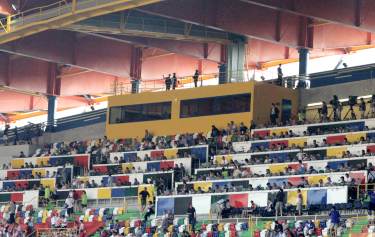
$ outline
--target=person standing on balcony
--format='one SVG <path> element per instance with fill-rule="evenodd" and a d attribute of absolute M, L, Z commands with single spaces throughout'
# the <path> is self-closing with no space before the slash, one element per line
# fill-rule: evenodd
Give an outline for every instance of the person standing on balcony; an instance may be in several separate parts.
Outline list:
<path fill-rule="evenodd" d="M 169 75 L 166 77 L 163 76 L 163 77 L 165 81 L 166 89 L 167 91 L 170 90 L 172 82 L 171 78 L 171 74 L 167 74 Z"/>
<path fill-rule="evenodd" d="M 328 114 L 328 109 L 327 105 L 325 101 L 323 101 L 322 104 L 321 113 L 322 117 L 321 122 L 327 122 Z"/>
<path fill-rule="evenodd" d="M 199 71 L 197 70 L 196 69 L 194 76 L 193 75 L 194 85 L 196 87 L 198 87 Z"/>
<path fill-rule="evenodd" d="M 300 189 L 298 189 L 297 192 L 297 209 L 296 207 L 299 216 L 303 215 L 302 214 L 303 197 L 302 193 Z"/>
<path fill-rule="evenodd" d="M 284 189 L 280 188 L 276 195 L 276 199 L 275 210 L 276 217 L 284 215 L 283 214 L 283 207 L 285 195 L 283 190 Z"/>
<path fill-rule="evenodd" d="M 374 118 L 375 116 L 375 95 L 372 95 L 371 101 L 369 102 L 371 107 L 371 117 Z"/>
<path fill-rule="evenodd" d="M 277 76 L 278 74 L 277 81 L 277 85 L 281 86 L 282 84 L 283 74 L 281 66 L 281 64 L 279 64 L 279 67 L 277 69 Z"/>
<path fill-rule="evenodd" d="M 359 108 L 361 119 L 365 119 L 366 109 L 366 104 L 363 98 L 360 99 Z"/>
<path fill-rule="evenodd" d="M 272 103 L 270 115 L 271 124 L 274 125 L 278 124 L 277 123 L 277 119 L 279 115 L 279 110 L 274 103 Z"/>
<path fill-rule="evenodd" d="M 145 210 L 147 202 L 147 198 L 151 197 L 147 189 L 147 187 L 144 187 L 144 191 L 143 189 L 140 193 L 139 191 L 139 195 L 141 202 L 141 208 L 142 212 Z"/>
<path fill-rule="evenodd" d="M 177 82 L 177 80 L 176 73 L 173 73 L 172 80 L 172 88 L 174 91 L 177 85 L 178 80 Z"/>
<path fill-rule="evenodd" d="M 192 231 L 195 231 L 196 217 L 196 211 L 194 207 L 193 208 L 192 203 L 190 203 L 188 208 L 187 211 L 189 223 L 190 226 Z"/>
<path fill-rule="evenodd" d="M 339 227 L 340 221 L 340 215 L 338 211 L 337 211 L 335 206 L 333 206 L 329 214 L 330 219 L 331 221 L 330 232 L 332 237 L 336 237 L 337 235 L 337 228 Z"/>

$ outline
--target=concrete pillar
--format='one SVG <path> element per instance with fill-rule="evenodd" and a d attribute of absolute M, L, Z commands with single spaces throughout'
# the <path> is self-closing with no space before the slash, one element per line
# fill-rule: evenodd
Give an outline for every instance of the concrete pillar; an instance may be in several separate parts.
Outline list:
<path fill-rule="evenodd" d="M 143 51 L 142 53 L 142 48 L 132 46 L 131 58 L 131 62 L 130 73 L 132 89 L 131 92 L 134 93 L 139 93 L 140 82 L 141 78 L 142 64 L 142 57 Z"/>
<path fill-rule="evenodd" d="M 135 79 L 131 81 L 131 92 L 132 94 L 139 93 L 139 88 L 140 80 L 136 79 Z"/>
<path fill-rule="evenodd" d="M 55 125 L 56 127 L 55 117 L 57 109 L 57 97 L 55 96 L 49 95 L 48 97 L 47 95 L 48 103 L 48 108 L 47 121 L 47 125 L 46 130 L 49 132 L 53 132 L 54 130 Z"/>
<path fill-rule="evenodd" d="M 218 66 L 219 70 L 219 84 L 224 84 L 228 82 L 227 79 L 228 78 L 227 73 L 227 65 L 224 63 L 223 63 Z"/>
<path fill-rule="evenodd" d="M 309 53 L 309 49 L 305 48 L 300 48 L 299 51 L 299 74 L 300 76 L 304 76 L 308 74 L 308 67 Z"/>
<path fill-rule="evenodd" d="M 231 43 L 227 45 L 227 82 L 239 82 L 243 81 L 244 77 L 245 52 L 245 47 L 246 39 L 243 37 L 238 36 L 234 36 Z"/>

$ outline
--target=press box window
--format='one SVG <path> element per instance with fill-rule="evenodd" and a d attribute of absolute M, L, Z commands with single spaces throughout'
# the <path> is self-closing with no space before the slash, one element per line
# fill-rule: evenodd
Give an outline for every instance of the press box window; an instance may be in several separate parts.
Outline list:
<path fill-rule="evenodd" d="M 244 94 L 239 94 L 233 95 L 212 97 L 195 99 L 187 100 L 182 100 L 180 106 L 180 118 L 184 118 L 215 115 L 237 113 L 250 112 L 250 105 L 251 95 L 248 93 Z"/>
<path fill-rule="evenodd" d="M 162 120 L 166 120 L 171 119 L 171 102 L 163 102 L 159 103 L 142 104 L 134 105 L 130 105 L 114 107 L 110 107 L 110 124 L 121 123 L 142 122 L 147 121 Z"/>

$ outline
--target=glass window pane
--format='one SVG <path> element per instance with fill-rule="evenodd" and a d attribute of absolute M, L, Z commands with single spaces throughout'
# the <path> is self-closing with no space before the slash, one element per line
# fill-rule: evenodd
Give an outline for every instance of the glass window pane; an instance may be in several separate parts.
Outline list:
<path fill-rule="evenodd" d="M 112 107 L 110 110 L 110 123 L 123 123 L 138 122 L 147 121 L 162 120 L 171 119 L 171 102 L 163 102 L 159 103 L 142 104 L 136 105 L 129 105 L 118 107 Z M 120 112 L 118 111 L 120 108 Z"/>
<path fill-rule="evenodd" d="M 213 97 L 195 99 L 187 100 L 182 100 L 180 106 L 180 118 L 184 118 L 193 117 L 214 115 L 235 113 L 248 112 L 250 111 L 250 104 L 251 94 L 236 94 L 238 95 L 233 95 Z"/>
<path fill-rule="evenodd" d="M 110 109 L 110 113 L 109 118 L 110 124 L 120 123 L 122 119 L 121 116 L 122 118 L 122 111 L 121 107 L 111 107 Z"/>

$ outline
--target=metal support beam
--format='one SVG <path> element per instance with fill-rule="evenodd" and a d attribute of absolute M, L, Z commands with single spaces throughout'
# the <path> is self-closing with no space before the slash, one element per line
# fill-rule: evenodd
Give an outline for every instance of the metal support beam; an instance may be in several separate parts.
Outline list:
<path fill-rule="evenodd" d="M 12 75 L 12 68 L 13 64 L 12 63 L 12 59 L 10 54 L 9 54 L 7 55 L 6 56 L 7 63 L 6 70 L 5 85 L 8 86 L 10 86 Z"/>
<path fill-rule="evenodd" d="M 216 62 L 220 62 L 220 44 L 216 43 L 187 42 L 186 41 L 170 40 L 164 39 L 164 40 L 153 38 L 149 38 L 130 36 L 113 35 L 93 34 L 90 33 L 90 35 L 115 41 L 139 46 L 155 48 L 178 54 L 197 58 L 201 59 L 205 59 Z"/>
<path fill-rule="evenodd" d="M 48 95 L 50 96 L 47 96 L 48 104 L 47 123 L 47 125 L 46 130 L 49 132 L 53 132 L 56 125 L 55 120 L 55 116 L 57 109 L 57 97 L 52 95 Z"/>
<path fill-rule="evenodd" d="M 91 18 L 87 20 L 75 23 L 67 26 L 61 29 L 85 33 L 93 33 L 100 34 L 104 33 L 108 35 L 121 35 L 145 37 L 151 38 L 173 40 L 180 40 L 192 42 L 203 42 L 228 43 L 230 34 L 227 32 L 216 30 L 199 25 L 163 17 L 153 15 L 136 11 L 129 10 L 129 11 L 117 13 L 112 13 L 110 18 L 107 16 L 102 16 Z"/>
<path fill-rule="evenodd" d="M 281 12 L 279 11 L 278 10 L 276 14 L 275 27 L 275 39 L 278 43 L 281 39 Z"/>
<path fill-rule="evenodd" d="M 130 76 L 132 80 L 139 80 L 141 79 L 142 63 L 142 48 L 133 46 L 132 48 L 131 55 L 130 75 Z"/>
<path fill-rule="evenodd" d="M 137 47 L 133 47 L 132 49 L 131 56 L 131 63 L 130 72 L 132 89 L 132 93 L 139 93 L 139 88 L 141 79 L 142 65 L 142 48 Z"/>
<path fill-rule="evenodd" d="M 180 0 L 178 1 L 170 1 L 144 7 L 140 8 L 142 12 L 153 14 L 160 16 L 169 17 L 173 19 L 180 19 L 186 22 L 192 22 L 207 27 L 246 36 L 252 38 L 254 38 L 286 45 L 292 47 L 299 47 L 298 43 L 299 17 L 292 14 L 281 14 L 279 11 L 258 6 L 254 6 L 239 0 Z M 279 28 L 274 26 L 279 21 Z"/>
<path fill-rule="evenodd" d="M 34 108 L 34 96 L 32 95 L 30 95 L 29 105 L 29 109 L 31 112 Z"/>
<path fill-rule="evenodd" d="M 47 94 L 52 95 L 59 95 L 61 90 L 61 82 L 59 77 L 58 79 L 58 67 L 56 63 L 49 63 L 48 66 L 48 71 L 47 84 L 46 82 L 47 87 L 46 90 Z"/>
<path fill-rule="evenodd" d="M 132 80 L 131 83 L 131 93 L 134 94 L 139 93 L 139 91 L 140 81 L 138 80 Z"/>
<path fill-rule="evenodd" d="M 79 35 L 73 32 L 59 31 L 49 31 L 24 38 L 8 44 L 0 45 L 0 51 L 12 54 L 50 62 L 78 67 L 85 70 L 94 71 L 114 76 L 123 77 L 129 77 L 131 44 L 123 42 L 114 42 L 110 40 L 87 35 Z M 96 59 L 101 58 L 100 62 Z"/>
<path fill-rule="evenodd" d="M 375 1 L 371 0 L 329 0 L 331 1 L 323 0 L 313 0 L 315 1 L 303 0 L 298 1 L 292 0 L 285 0 L 281 1 L 269 0 L 240 0 L 256 7 L 262 7 L 266 9 L 278 10 L 290 15 L 297 15 L 312 18 L 321 21 L 338 24 L 366 31 L 375 32 L 375 15 L 371 13 L 370 9 L 375 9 Z"/>
<path fill-rule="evenodd" d="M 306 76 L 308 72 L 308 67 L 309 53 L 309 49 L 305 48 L 300 48 L 299 51 L 299 75 L 302 76 Z"/>

